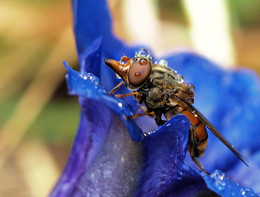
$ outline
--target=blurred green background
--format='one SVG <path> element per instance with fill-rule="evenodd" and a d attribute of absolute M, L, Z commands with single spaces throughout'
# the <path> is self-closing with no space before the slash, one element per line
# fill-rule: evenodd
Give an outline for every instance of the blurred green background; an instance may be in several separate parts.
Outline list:
<path fill-rule="evenodd" d="M 66 0 L 1 0 L 0 5 L 0 118 L 0 196 L 47 196 L 64 167 L 78 126 L 80 110 L 76 97 L 67 96 L 66 82 L 64 77 L 65 71 L 61 61 L 67 60 L 74 69 L 78 69 L 76 49 L 73 36 L 72 23 L 71 2 Z M 142 15 L 132 12 L 143 20 L 136 24 L 130 10 L 135 6 L 136 0 L 108 0 L 114 22 L 114 31 L 117 36 L 129 43 L 141 42 L 150 45 L 155 54 L 159 55 L 184 49 L 194 50 L 218 62 L 227 69 L 239 67 L 250 68 L 260 74 L 260 1 L 256 0 L 243 1 L 239 0 L 221 1 L 215 0 L 219 3 L 216 11 L 211 11 L 209 16 L 206 11 L 211 9 L 204 0 L 196 1 L 197 7 L 194 12 L 192 1 L 188 0 L 143 0 Z M 202 39 L 210 44 L 211 48 L 197 41 L 204 32 L 209 34 Z M 220 27 L 220 32 L 224 29 L 223 34 L 211 32 L 212 27 Z M 224 43 L 217 47 L 206 39 Z M 204 54 L 204 49 L 213 53 Z M 146 27 L 150 33 L 141 30 Z M 229 49 L 222 56 L 221 52 Z M 152 19 L 147 22 L 146 17 Z M 198 30 L 202 33 L 193 33 Z"/>

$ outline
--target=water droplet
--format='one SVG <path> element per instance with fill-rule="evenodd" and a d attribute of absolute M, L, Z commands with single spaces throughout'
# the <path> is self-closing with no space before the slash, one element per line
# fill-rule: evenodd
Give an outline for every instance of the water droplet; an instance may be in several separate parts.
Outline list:
<path fill-rule="evenodd" d="M 248 188 L 245 190 L 250 196 L 255 196 L 255 194 L 253 190 L 254 189 Z"/>
<path fill-rule="evenodd" d="M 124 61 L 120 60 L 119 59 L 119 63 L 124 65 L 126 63 Z"/>
<path fill-rule="evenodd" d="M 99 80 L 96 76 L 91 73 L 88 73 L 87 75 L 87 79 L 88 77 L 93 84 L 94 82 L 94 85 L 98 85 L 99 84 Z"/>
<path fill-rule="evenodd" d="M 183 83 L 184 81 L 184 77 L 183 76 L 178 74 L 176 77 L 176 82 L 179 83 Z"/>
<path fill-rule="evenodd" d="M 215 172 L 210 175 L 210 177 L 214 179 L 214 183 L 217 189 L 220 190 L 220 191 L 225 189 L 226 184 L 224 180 L 225 176 L 224 173 L 221 172 L 217 170 Z"/>
<path fill-rule="evenodd" d="M 171 123 L 168 123 L 166 126 L 166 127 L 171 126 Z"/>
<path fill-rule="evenodd" d="M 121 79 L 121 78 L 116 72 L 115 76 L 116 74 L 116 78 Z"/>
<path fill-rule="evenodd" d="M 217 179 L 222 180 L 223 180 L 225 176 L 224 173 L 221 172 L 217 170 L 211 175 Z"/>
<path fill-rule="evenodd" d="M 91 73 L 87 73 L 87 77 L 91 79 L 93 78 L 93 74 Z"/>
<path fill-rule="evenodd" d="M 146 49 L 143 48 L 139 49 L 139 51 L 137 53 L 138 56 L 146 56 L 150 55 L 149 51 Z"/>
<path fill-rule="evenodd" d="M 99 85 L 99 79 L 97 77 L 95 80 L 95 84 L 94 82 L 95 85 Z"/>
<path fill-rule="evenodd" d="M 246 192 L 245 193 L 244 189 L 241 189 L 240 191 L 242 195 L 243 196 L 244 196 Z"/>
<path fill-rule="evenodd" d="M 215 179 L 215 184 L 217 187 L 219 191 L 220 189 L 220 191 L 224 189 L 225 185 L 225 182 L 220 181 L 222 180 L 217 179 L 216 181 Z"/>
<path fill-rule="evenodd" d="M 189 83 L 188 84 L 188 89 L 193 92 L 194 92 L 195 88 L 193 84 Z"/>
<path fill-rule="evenodd" d="M 168 62 L 164 59 L 162 59 L 159 61 L 159 65 L 164 66 L 168 66 Z"/>
<path fill-rule="evenodd" d="M 192 111 L 192 113 L 196 118 L 198 115 L 196 111 Z"/>
<path fill-rule="evenodd" d="M 81 71 L 79 75 L 79 76 L 85 80 L 87 80 L 88 79 L 88 75 L 85 73 L 87 72 Z"/>

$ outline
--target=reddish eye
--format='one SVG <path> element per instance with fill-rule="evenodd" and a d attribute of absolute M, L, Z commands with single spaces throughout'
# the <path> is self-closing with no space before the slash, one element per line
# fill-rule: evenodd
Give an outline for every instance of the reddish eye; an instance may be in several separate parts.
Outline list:
<path fill-rule="evenodd" d="M 128 73 L 128 80 L 130 85 L 135 86 L 139 86 L 143 84 L 149 76 L 151 72 L 151 63 L 147 60 L 143 58 L 139 61 L 134 62 L 131 67 Z"/>

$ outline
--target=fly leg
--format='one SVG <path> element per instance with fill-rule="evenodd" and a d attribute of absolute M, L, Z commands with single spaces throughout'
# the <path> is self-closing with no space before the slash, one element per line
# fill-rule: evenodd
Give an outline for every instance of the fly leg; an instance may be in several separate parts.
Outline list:
<path fill-rule="evenodd" d="M 191 158 L 196 165 L 203 171 L 208 175 L 210 175 L 210 173 L 206 170 L 205 169 L 201 163 L 197 158 L 196 153 L 196 146 L 197 142 L 196 144 L 197 140 L 195 135 L 194 135 L 195 133 L 193 129 L 190 129 L 190 133 L 189 146 L 189 150 Z"/>
<path fill-rule="evenodd" d="M 142 110 L 144 112 L 148 112 L 147 108 L 144 106 L 140 106 L 140 107 L 136 113 L 137 114 L 139 114 Z"/>
<path fill-rule="evenodd" d="M 148 116 L 153 117 L 155 114 L 153 111 L 151 112 L 138 113 L 136 114 L 131 116 L 127 116 L 128 119 L 135 119 L 142 116 Z"/>
<path fill-rule="evenodd" d="M 132 93 L 124 94 L 116 94 L 115 97 L 120 98 L 126 97 L 129 96 L 134 96 L 140 104 L 142 100 L 141 95 L 139 92 L 130 92 Z M 122 82 L 121 82 L 116 86 L 109 92 L 109 95 L 113 95 L 122 85 L 124 82 L 123 80 Z"/>
<path fill-rule="evenodd" d="M 115 97 L 120 98 L 126 97 L 129 96 L 134 96 L 140 104 L 141 100 L 142 100 L 141 95 L 139 92 L 130 92 L 132 93 L 124 94 L 116 94 Z"/>
<path fill-rule="evenodd" d="M 116 86 L 108 93 L 111 95 L 115 94 L 113 93 L 115 92 L 121 87 L 124 82 L 123 80 L 122 82 L 121 82 Z"/>
<path fill-rule="evenodd" d="M 147 116 L 152 117 L 156 114 L 152 111 L 153 112 L 148 112 L 146 107 L 144 106 L 140 106 L 140 107 L 136 113 L 136 114 L 131 116 L 127 116 L 127 118 L 135 119 L 142 116 Z M 140 112 L 143 111 L 143 113 Z"/>

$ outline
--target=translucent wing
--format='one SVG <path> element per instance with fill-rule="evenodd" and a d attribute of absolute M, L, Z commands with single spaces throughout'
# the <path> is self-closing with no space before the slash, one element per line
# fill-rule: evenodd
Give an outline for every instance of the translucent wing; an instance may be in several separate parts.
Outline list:
<path fill-rule="evenodd" d="M 232 151 L 246 166 L 250 166 L 248 164 L 248 160 L 231 144 L 227 141 L 221 133 L 207 120 L 194 106 L 184 101 L 178 97 L 174 95 L 172 95 L 175 100 L 178 101 L 179 104 L 189 111 L 205 125 L 216 137 Z"/>

